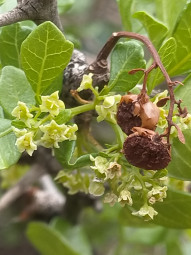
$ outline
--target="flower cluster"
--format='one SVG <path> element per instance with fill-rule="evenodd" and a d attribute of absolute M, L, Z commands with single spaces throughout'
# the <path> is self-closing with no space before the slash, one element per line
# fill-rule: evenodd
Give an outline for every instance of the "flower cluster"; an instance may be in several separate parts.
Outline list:
<path fill-rule="evenodd" d="M 37 145 L 41 145 L 48 148 L 59 148 L 59 143 L 68 140 L 76 140 L 76 136 L 75 132 L 79 129 L 76 124 L 70 125 L 63 123 L 61 124 L 56 122 L 56 117 L 62 112 L 66 111 L 64 103 L 60 100 L 58 95 L 58 91 L 57 91 L 48 96 L 41 96 L 42 103 L 38 107 L 34 107 L 29 108 L 24 102 L 19 101 L 17 106 L 13 109 L 12 114 L 17 120 L 13 123 L 13 130 L 17 138 L 16 144 L 20 152 L 26 151 L 31 156 L 35 150 L 37 150 Z"/>
<path fill-rule="evenodd" d="M 166 197 L 167 188 L 166 183 L 167 179 L 165 170 L 161 170 L 156 173 L 155 171 L 145 171 L 141 174 L 138 169 L 134 167 L 125 168 L 112 157 L 106 157 L 98 155 L 97 157 L 90 156 L 90 160 L 92 161 L 91 170 L 87 172 L 87 169 L 85 172 L 81 171 L 77 172 L 76 171 L 69 173 L 62 171 L 57 178 L 63 185 L 69 189 L 69 193 L 72 194 L 81 191 L 96 196 L 103 196 L 103 201 L 113 206 L 118 202 L 122 207 L 127 206 L 132 207 L 132 215 L 140 217 L 147 221 L 152 219 L 157 213 L 153 207 L 156 202 L 162 202 Z M 143 199 L 143 203 L 138 209 L 135 205 L 137 204 L 135 192 Z"/>

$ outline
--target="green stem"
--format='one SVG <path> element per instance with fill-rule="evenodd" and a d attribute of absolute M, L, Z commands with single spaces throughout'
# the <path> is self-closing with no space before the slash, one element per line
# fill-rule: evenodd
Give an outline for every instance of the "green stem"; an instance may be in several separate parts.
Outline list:
<path fill-rule="evenodd" d="M 77 115 L 82 113 L 85 112 L 92 110 L 95 108 L 95 102 L 93 103 L 87 104 L 72 108 L 71 109 L 71 118 L 72 118 Z"/>
<path fill-rule="evenodd" d="M 49 115 L 45 117 L 40 121 L 39 122 L 39 126 L 48 121 L 51 120 L 51 115 L 49 113 Z"/>
<path fill-rule="evenodd" d="M 117 124 L 111 123 L 110 124 L 112 127 L 116 135 L 118 144 L 120 148 L 123 148 L 124 138 L 124 134 L 121 129 Z"/>
<path fill-rule="evenodd" d="M 12 127 L 11 127 L 5 131 L 0 133 L 0 138 L 5 136 L 10 133 L 13 132 Z"/>

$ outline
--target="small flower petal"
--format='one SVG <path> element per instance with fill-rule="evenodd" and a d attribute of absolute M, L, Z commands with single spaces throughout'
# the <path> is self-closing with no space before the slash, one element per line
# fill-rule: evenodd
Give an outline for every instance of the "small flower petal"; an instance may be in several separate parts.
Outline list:
<path fill-rule="evenodd" d="M 79 92 L 83 90 L 90 89 L 92 86 L 92 78 L 93 74 L 91 73 L 87 74 L 89 75 L 84 74 L 86 75 L 83 75 L 83 78 L 80 85 L 77 90 Z"/>
<path fill-rule="evenodd" d="M 26 125 L 30 127 L 31 126 L 30 123 L 30 119 L 34 118 L 33 117 L 33 114 L 30 113 L 28 108 L 26 104 L 23 102 L 18 101 L 18 105 L 14 108 L 12 112 L 12 116 L 16 117 L 19 120 L 23 121 Z"/>
<path fill-rule="evenodd" d="M 44 112 L 49 112 L 52 116 L 56 116 L 58 115 L 60 111 L 65 109 L 65 106 L 63 101 L 59 100 L 58 91 L 57 91 L 53 93 L 49 96 L 41 96 L 42 104 L 40 106 L 41 111 Z"/>
<path fill-rule="evenodd" d="M 142 207 L 141 207 L 139 211 L 135 212 L 132 213 L 132 215 L 136 216 L 143 217 L 145 221 L 148 221 L 152 219 L 153 221 L 154 216 L 158 214 L 159 213 L 155 211 L 153 207 L 149 206 L 146 204 Z"/>
<path fill-rule="evenodd" d="M 37 146 L 33 140 L 34 133 L 32 132 L 28 132 L 21 136 L 16 140 L 16 145 L 18 148 L 20 152 L 22 152 L 26 150 L 27 154 L 28 153 L 31 157 L 32 155 L 35 149 L 36 150 L 37 150 Z"/>

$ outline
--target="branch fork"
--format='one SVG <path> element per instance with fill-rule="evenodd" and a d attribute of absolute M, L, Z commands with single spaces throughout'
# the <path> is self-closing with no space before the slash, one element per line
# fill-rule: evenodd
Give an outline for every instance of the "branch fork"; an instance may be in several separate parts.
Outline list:
<path fill-rule="evenodd" d="M 140 96 L 144 98 L 145 95 L 147 94 L 146 85 L 149 73 L 154 69 L 159 68 L 160 68 L 161 72 L 162 72 L 167 84 L 169 92 L 169 97 L 170 103 L 168 115 L 166 119 L 167 119 L 168 125 L 167 131 L 163 134 L 161 135 L 167 138 L 167 143 L 170 144 L 169 138 L 172 125 L 173 127 L 174 125 L 178 132 L 178 136 L 179 140 L 183 143 L 185 143 L 184 135 L 183 134 L 180 128 L 174 123 L 173 124 L 172 118 L 174 109 L 174 105 L 177 104 L 178 105 L 179 113 L 180 115 L 185 117 L 187 114 L 187 110 L 180 107 L 181 102 L 177 102 L 174 95 L 173 86 L 174 86 L 178 84 L 184 85 L 179 81 L 172 81 L 163 64 L 162 63 L 157 51 L 150 40 L 146 37 L 142 35 L 133 32 L 121 31 L 122 32 L 117 32 L 113 33 L 101 50 L 98 54 L 96 60 L 90 65 L 93 66 L 100 66 L 99 63 L 103 62 L 105 63 L 109 55 L 120 38 L 129 38 L 138 40 L 144 43 L 148 49 L 151 54 L 154 61 L 149 68 L 145 70 L 146 69 L 139 68 L 129 71 L 129 74 L 133 74 L 137 72 L 137 71 L 141 71 L 144 72 L 144 76 L 143 85 Z"/>

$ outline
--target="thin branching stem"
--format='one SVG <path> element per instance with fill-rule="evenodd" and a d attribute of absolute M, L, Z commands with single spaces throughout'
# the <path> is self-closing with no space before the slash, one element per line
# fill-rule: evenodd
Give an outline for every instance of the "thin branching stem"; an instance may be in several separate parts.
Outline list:
<path fill-rule="evenodd" d="M 131 73 L 133 74 L 137 71 L 144 71 L 143 89 L 142 90 L 141 94 L 144 95 L 146 94 L 146 85 L 149 73 L 155 68 L 159 67 L 167 83 L 169 91 L 170 99 L 170 103 L 169 110 L 167 118 L 168 125 L 168 129 L 163 136 L 167 136 L 167 141 L 169 144 L 169 138 L 172 125 L 173 126 L 177 127 L 179 140 L 184 143 L 184 137 L 181 131 L 176 124 L 173 123 L 172 118 L 174 109 L 174 105 L 176 104 L 175 96 L 174 95 L 173 86 L 176 84 L 181 84 L 181 82 L 177 81 L 172 81 L 165 68 L 161 61 L 161 60 L 157 51 L 150 40 L 146 37 L 142 35 L 133 32 L 121 31 L 113 33 L 101 50 L 97 56 L 96 61 L 93 63 L 97 62 L 97 63 L 101 62 L 106 61 L 106 60 L 116 44 L 120 38 L 129 38 L 138 40 L 144 43 L 148 49 L 152 56 L 154 62 L 152 64 L 147 70 L 140 69 L 133 69 Z"/>

